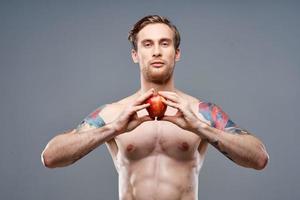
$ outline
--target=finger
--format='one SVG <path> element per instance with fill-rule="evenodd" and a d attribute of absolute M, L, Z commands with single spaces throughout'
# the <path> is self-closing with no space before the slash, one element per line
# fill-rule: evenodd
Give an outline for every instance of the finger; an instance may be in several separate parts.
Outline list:
<path fill-rule="evenodd" d="M 171 107 L 178 109 L 180 108 L 179 104 L 177 103 L 172 102 L 164 99 L 162 99 L 162 102 L 166 104 Z"/>
<path fill-rule="evenodd" d="M 175 125 L 177 120 L 175 119 L 178 117 L 172 116 L 165 116 L 167 115 L 164 116 L 158 120 L 168 121 L 174 123 Z"/>
<path fill-rule="evenodd" d="M 141 123 L 147 121 L 153 121 L 152 117 L 151 119 L 149 115 L 146 115 L 141 117 L 140 116 L 139 120 Z"/>
<path fill-rule="evenodd" d="M 153 95 L 154 91 L 154 89 L 152 88 L 137 98 L 135 102 L 134 101 L 134 105 L 139 105 L 143 103 L 145 101 L 152 95 Z"/>
<path fill-rule="evenodd" d="M 146 115 L 145 116 L 138 118 L 137 119 L 133 121 L 133 127 L 137 127 L 138 126 L 142 123 L 148 121 L 152 121 L 154 120 L 149 117 L 151 116 Z"/>
<path fill-rule="evenodd" d="M 159 92 L 160 95 L 168 99 L 169 100 L 174 101 L 172 102 L 178 103 L 179 101 L 179 100 L 178 96 L 174 96 L 173 94 Z"/>
<path fill-rule="evenodd" d="M 174 117 L 181 117 L 182 115 L 182 113 L 179 109 L 176 114 L 175 113 Z"/>
<path fill-rule="evenodd" d="M 137 113 L 138 112 L 133 112 L 135 113 L 131 116 L 131 120 L 138 120 L 139 119 Z"/>
<path fill-rule="evenodd" d="M 150 103 L 145 103 L 147 104 L 137 105 L 139 106 L 134 106 L 134 111 L 136 112 L 141 110 L 150 106 Z"/>

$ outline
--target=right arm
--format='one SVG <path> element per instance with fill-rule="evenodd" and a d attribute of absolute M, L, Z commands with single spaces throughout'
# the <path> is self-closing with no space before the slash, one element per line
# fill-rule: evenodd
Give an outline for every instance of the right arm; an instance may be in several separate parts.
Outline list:
<path fill-rule="evenodd" d="M 74 163 L 102 144 L 114 138 L 114 137 L 123 133 L 131 131 L 143 122 L 153 120 L 147 115 L 142 117 L 138 117 L 136 112 L 145 108 L 151 105 L 142 103 L 153 94 L 153 90 L 150 90 L 142 95 L 131 104 L 129 104 L 113 122 L 106 124 L 105 123 L 99 114 L 101 109 L 98 109 L 94 112 L 89 115 L 78 127 L 78 128 L 59 135 L 50 140 L 41 154 L 41 158 L 44 165 L 49 168 L 62 167 L 70 165 Z"/>
<path fill-rule="evenodd" d="M 77 128 L 58 135 L 49 141 L 41 155 L 42 161 L 45 166 L 49 168 L 62 167 L 70 165 L 74 163 L 105 142 L 111 140 L 117 134 L 112 123 L 108 124 L 102 123 L 96 126 L 96 124 L 92 124 L 88 121 L 89 117 L 87 117 Z M 102 118 L 99 116 L 96 118 L 104 122 Z"/>

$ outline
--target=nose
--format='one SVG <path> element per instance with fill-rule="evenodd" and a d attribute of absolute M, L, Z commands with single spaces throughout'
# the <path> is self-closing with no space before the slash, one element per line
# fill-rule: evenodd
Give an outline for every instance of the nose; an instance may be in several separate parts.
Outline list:
<path fill-rule="evenodd" d="M 161 50 L 159 45 L 154 45 L 153 52 L 153 57 L 160 57 L 161 55 Z"/>

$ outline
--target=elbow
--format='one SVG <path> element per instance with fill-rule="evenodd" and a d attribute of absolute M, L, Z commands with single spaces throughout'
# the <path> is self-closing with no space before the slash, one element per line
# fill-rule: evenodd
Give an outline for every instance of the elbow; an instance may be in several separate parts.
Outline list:
<path fill-rule="evenodd" d="M 54 166 L 53 163 L 48 155 L 47 156 L 45 149 L 41 154 L 41 160 L 44 167 L 51 169 L 55 168 L 55 164 Z"/>
<path fill-rule="evenodd" d="M 255 165 L 254 169 L 259 170 L 263 170 L 267 165 L 269 161 L 269 157 L 268 153 L 264 150 L 261 154 L 257 161 L 256 166 Z"/>
<path fill-rule="evenodd" d="M 44 167 L 51 169 L 62 167 L 65 167 L 70 165 L 74 163 L 76 161 L 68 162 L 58 162 L 58 160 L 52 156 L 47 153 L 48 152 L 44 150 L 41 154 L 41 160 L 43 164 Z"/>

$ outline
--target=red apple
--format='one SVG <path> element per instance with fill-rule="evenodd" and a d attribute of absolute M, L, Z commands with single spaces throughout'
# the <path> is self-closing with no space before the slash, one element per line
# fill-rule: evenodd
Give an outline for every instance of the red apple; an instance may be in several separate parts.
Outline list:
<path fill-rule="evenodd" d="M 146 103 L 150 103 L 150 107 L 149 105 L 146 109 L 148 111 L 149 115 L 152 119 L 156 119 L 154 118 L 157 117 L 157 119 L 161 119 L 164 115 L 165 112 L 167 108 L 167 105 L 161 100 L 164 99 L 165 101 L 165 98 L 156 93 L 149 98 L 144 102 Z"/>

